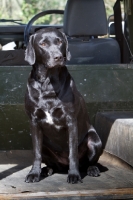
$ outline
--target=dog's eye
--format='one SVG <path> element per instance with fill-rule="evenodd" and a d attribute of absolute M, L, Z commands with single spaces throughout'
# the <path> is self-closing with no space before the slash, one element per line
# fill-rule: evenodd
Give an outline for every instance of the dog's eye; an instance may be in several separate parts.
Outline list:
<path fill-rule="evenodd" d="M 42 41 L 41 46 L 46 46 L 46 42 L 43 42 Z"/>
<path fill-rule="evenodd" d="M 58 39 L 57 38 L 57 43 L 58 45 L 62 44 L 62 40 Z"/>

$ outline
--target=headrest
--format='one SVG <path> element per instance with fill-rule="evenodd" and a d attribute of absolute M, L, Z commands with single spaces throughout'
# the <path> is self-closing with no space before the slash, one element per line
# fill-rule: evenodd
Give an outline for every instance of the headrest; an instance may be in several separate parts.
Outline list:
<path fill-rule="evenodd" d="M 66 6 L 64 14 L 64 31 L 66 35 L 71 36 L 95 36 L 106 35 L 107 33 L 107 21 L 105 7 L 103 0 L 68 0 Z"/>

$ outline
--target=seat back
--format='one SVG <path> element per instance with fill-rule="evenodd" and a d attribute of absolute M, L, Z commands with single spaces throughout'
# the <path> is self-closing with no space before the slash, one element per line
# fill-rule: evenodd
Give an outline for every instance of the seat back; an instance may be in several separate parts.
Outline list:
<path fill-rule="evenodd" d="M 105 7 L 103 0 L 68 0 L 66 6 L 64 14 L 64 31 L 65 33 L 68 37 L 69 49 L 71 53 L 72 57 L 70 61 L 66 64 L 101 64 L 116 63 L 120 63 L 120 51 L 119 46 L 116 40 L 109 38 L 98 38 L 98 36 L 103 36 L 107 34 L 107 21 Z"/>
<path fill-rule="evenodd" d="M 89 36 L 94 35 L 92 36 L 102 35 L 106 35 L 107 33 L 107 21 L 104 3 L 103 0 L 68 0 L 66 6 L 64 14 L 64 32 L 69 36 L 78 36 L 76 37 L 83 36 Z"/>

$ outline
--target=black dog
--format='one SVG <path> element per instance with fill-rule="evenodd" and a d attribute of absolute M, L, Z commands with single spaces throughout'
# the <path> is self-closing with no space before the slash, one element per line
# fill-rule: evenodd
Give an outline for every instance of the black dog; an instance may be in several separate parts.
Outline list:
<path fill-rule="evenodd" d="M 64 63 L 66 59 L 70 60 L 70 54 L 68 50 L 68 45 L 66 37 L 63 33 L 56 29 L 52 28 L 38 30 L 34 35 L 31 35 L 28 46 L 26 50 L 25 60 L 29 62 L 29 64 L 33 66 L 29 79 L 28 78 L 27 90 L 25 98 L 25 105 L 26 111 L 30 119 L 30 123 L 32 135 L 34 154 L 34 160 L 32 168 L 26 178 L 25 182 L 35 182 L 39 181 L 41 172 L 41 164 L 42 160 L 47 166 L 47 169 L 51 168 L 55 171 L 61 171 L 68 170 L 68 176 L 67 181 L 70 183 L 76 183 L 81 180 L 79 169 L 83 167 L 87 169 L 87 174 L 91 176 L 99 176 L 99 170 L 95 165 L 97 162 L 102 151 L 102 144 L 95 130 L 90 124 L 84 100 L 76 88 L 75 84 Z"/>

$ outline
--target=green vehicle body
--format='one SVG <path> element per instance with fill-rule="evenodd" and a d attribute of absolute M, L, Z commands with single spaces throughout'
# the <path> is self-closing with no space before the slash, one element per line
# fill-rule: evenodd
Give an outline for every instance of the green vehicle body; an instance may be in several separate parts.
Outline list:
<path fill-rule="evenodd" d="M 87 109 L 93 125 L 95 120 L 96 113 L 100 111 L 133 111 L 133 64 L 109 64 L 105 65 L 95 65 L 67 66 L 74 79 L 79 90 L 84 97 L 87 104 Z M 31 139 L 28 119 L 25 113 L 24 108 L 24 98 L 26 87 L 27 79 L 30 72 L 31 68 L 30 66 L 2 66 L 1 64 L 0 69 L 0 125 L 0 150 L 21 149 L 31 149 Z M 129 0 L 125 0 L 124 3 L 125 7 L 125 11 L 128 17 L 128 23 L 130 43 L 130 48 L 133 53 L 133 3 Z"/>
<path fill-rule="evenodd" d="M 74 79 L 79 90 L 84 97 L 86 102 L 89 115 L 93 124 L 94 124 L 95 118 L 97 112 L 108 111 L 133 111 L 133 64 L 121 64 L 117 65 L 105 65 L 71 66 L 67 66 Z M 31 144 L 31 139 L 29 127 L 29 122 L 24 109 L 24 95 L 25 95 L 27 79 L 30 72 L 31 68 L 30 66 L 0 66 L 0 73 L 1 74 L 0 81 L 1 82 L 0 89 L 0 112 L 0 150 L 21 149 L 30 149 L 33 147 L 29 143 Z"/>

